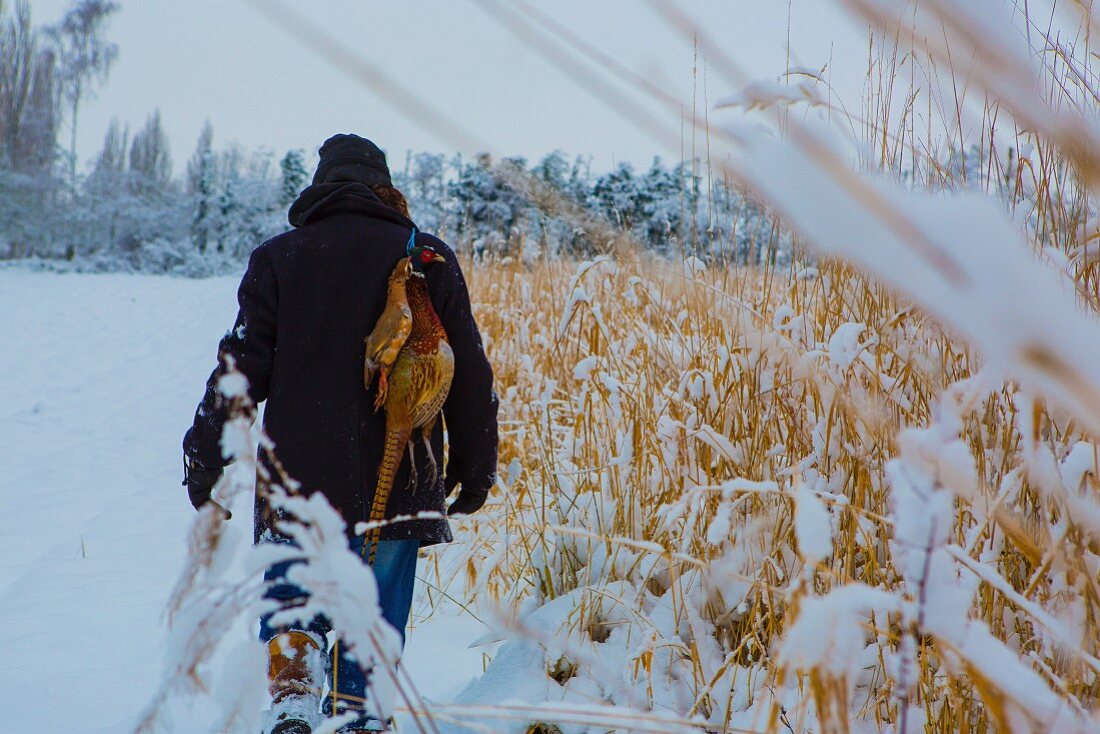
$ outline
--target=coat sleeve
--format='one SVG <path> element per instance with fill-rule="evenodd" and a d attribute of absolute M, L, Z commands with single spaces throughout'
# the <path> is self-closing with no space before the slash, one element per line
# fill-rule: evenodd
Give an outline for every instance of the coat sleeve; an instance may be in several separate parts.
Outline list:
<path fill-rule="evenodd" d="M 226 333 L 219 344 L 218 365 L 207 380 L 205 393 L 197 409 L 192 426 L 185 435 L 183 445 L 185 456 L 209 468 L 224 467 L 227 463 L 220 446 L 223 426 L 229 416 L 218 391 L 218 381 L 227 370 L 228 357 L 232 357 L 237 369 L 248 379 L 250 399 L 257 405 L 267 398 L 275 346 L 278 293 L 276 282 L 269 258 L 264 248 L 257 248 L 252 254 L 238 290 L 239 311 L 233 329 Z"/>
<path fill-rule="evenodd" d="M 444 306 L 440 316 L 454 355 L 455 365 L 453 381 L 443 408 L 443 418 L 447 430 L 448 450 L 446 473 L 448 488 L 457 482 L 467 491 L 486 492 L 495 484 L 498 458 L 498 399 L 493 387 L 493 371 L 485 354 L 480 333 L 472 313 L 467 286 L 456 258 L 448 247 L 445 253 L 450 275 Z"/>

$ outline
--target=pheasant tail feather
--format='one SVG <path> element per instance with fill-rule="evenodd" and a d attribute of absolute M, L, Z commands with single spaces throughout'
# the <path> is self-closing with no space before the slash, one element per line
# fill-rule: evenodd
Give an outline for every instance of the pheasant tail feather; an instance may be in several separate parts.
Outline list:
<path fill-rule="evenodd" d="M 372 524 L 385 520 L 386 508 L 395 477 L 403 457 L 404 449 L 411 435 L 411 428 L 393 428 L 387 427 L 386 440 L 383 456 L 379 469 L 372 505 L 368 520 Z M 367 557 L 369 564 L 373 565 L 380 532 L 379 526 L 369 529 L 364 539 L 363 552 Z"/>

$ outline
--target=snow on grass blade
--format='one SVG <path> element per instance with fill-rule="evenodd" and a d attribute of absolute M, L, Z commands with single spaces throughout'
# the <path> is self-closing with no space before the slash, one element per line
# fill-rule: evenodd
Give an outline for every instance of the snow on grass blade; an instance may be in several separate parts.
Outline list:
<path fill-rule="evenodd" d="M 1037 261 L 1027 240 L 994 202 L 979 194 L 928 194 L 909 192 L 880 178 L 860 177 L 862 191 L 874 191 L 874 199 L 863 198 L 837 181 L 833 171 L 806 155 L 800 145 L 761 138 L 751 141 L 740 167 L 748 179 L 784 213 L 790 223 L 820 252 L 848 259 L 898 289 L 979 348 L 992 367 L 1019 376 L 1036 389 L 1077 414 L 1100 435 L 1100 323 L 1076 304 L 1071 285 L 1055 271 Z M 826 137 L 814 134 L 804 142 L 823 151 L 834 151 Z M 913 229 L 911 238 L 893 224 L 903 220 Z M 839 152 L 828 152 L 831 160 L 839 160 Z M 921 243 L 932 243 L 931 251 Z"/>
<path fill-rule="evenodd" d="M 237 646 L 216 686 L 210 684 L 209 660 L 237 619 L 256 619 L 268 612 L 275 627 L 305 625 L 318 615 L 326 615 L 363 668 L 369 671 L 368 710 L 384 719 L 392 716 L 398 698 L 411 710 L 421 703 L 414 689 L 399 678 L 397 667 L 401 647 L 398 633 L 382 618 L 374 575 L 358 555 L 349 549 L 344 520 L 319 492 L 307 498 L 297 493 L 297 483 L 283 472 L 270 439 L 261 433 L 260 447 L 279 476 L 272 477 L 265 465 L 259 463 L 250 429 L 256 411 L 248 396 L 246 377 L 238 371 L 231 357 L 227 357 L 217 384 L 230 413 L 221 441 L 225 458 L 245 464 L 258 479 L 274 514 L 280 518 L 277 529 L 288 542 L 251 544 L 251 536 L 240 524 L 232 525 L 210 504 L 202 509 L 192 526 L 189 560 L 168 605 L 170 629 L 164 681 L 141 717 L 135 734 L 179 730 L 178 722 L 198 696 L 212 698 L 210 722 L 190 720 L 186 730 L 215 732 L 253 730 L 266 697 L 266 651 L 258 640 Z M 293 560 L 287 579 L 308 592 L 307 603 L 286 609 L 261 600 L 263 589 L 259 580 L 270 565 Z M 214 492 L 226 504 L 243 489 L 224 478 Z M 417 716 L 414 722 L 420 732 L 435 731 L 430 720 Z"/>
<path fill-rule="evenodd" d="M 977 85 L 1010 111 L 1022 126 L 1055 143 L 1078 164 L 1079 170 L 1094 191 L 1100 186 L 1100 130 L 1095 112 L 1096 90 L 1088 88 L 1095 82 L 1085 74 L 1070 85 L 1086 87 L 1085 99 L 1092 105 L 1071 104 L 1067 107 L 1052 103 L 1037 94 L 1037 89 L 1049 76 L 1040 65 L 1051 50 L 1061 50 L 1059 39 L 1046 36 L 1047 30 L 1038 24 L 1024 32 L 1013 26 L 1007 5 L 947 0 L 924 0 L 914 3 L 903 0 L 840 0 L 843 4 L 915 51 L 928 53 L 953 72 L 964 63 L 968 81 Z M 1025 42 L 1032 32 L 1039 34 L 1046 46 L 1039 54 Z M 973 55 L 974 62 L 961 62 L 959 54 Z M 1090 9 L 1084 11 L 1087 24 L 1092 22 Z M 1024 23 L 1032 23 L 1024 10 Z"/>

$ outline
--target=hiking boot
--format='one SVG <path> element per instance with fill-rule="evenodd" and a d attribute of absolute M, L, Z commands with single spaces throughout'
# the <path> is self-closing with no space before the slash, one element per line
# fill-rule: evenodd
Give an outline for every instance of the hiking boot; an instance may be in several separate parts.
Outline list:
<path fill-rule="evenodd" d="M 375 734 L 389 732 L 391 731 L 387 723 L 373 716 L 362 716 L 338 729 L 338 734 Z"/>
<path fill-rule="evenodd" d="M 312 727 L 304 721 L 298 720 L 288 720 L 276 724 L 271 730 L 271 734 L 312 734 Z"/>
<path fill-rule="evenodd" d="M 275 636 L 268 644 L 269 660 L 268 673 L 272 707 L 268 713 L 265 731 L 271 734 L 310 734 L 320 721 L 319 709 L 321 689 L 324 673 L 324 666 L 320 640 L 313 634 L 296 629 Z"/>

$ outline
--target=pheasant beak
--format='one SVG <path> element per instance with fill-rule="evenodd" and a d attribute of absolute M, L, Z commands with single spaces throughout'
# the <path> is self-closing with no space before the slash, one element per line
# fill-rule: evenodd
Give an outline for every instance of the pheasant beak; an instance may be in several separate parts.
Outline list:
<path fill-rule="evenodd" d="M 432 258 L 431 262 L 444 262 L 446 261 L 444 257 L 438 254 L 437 254 Z"/>

